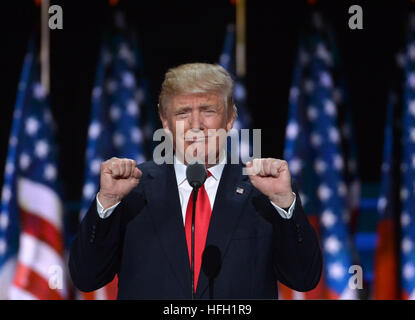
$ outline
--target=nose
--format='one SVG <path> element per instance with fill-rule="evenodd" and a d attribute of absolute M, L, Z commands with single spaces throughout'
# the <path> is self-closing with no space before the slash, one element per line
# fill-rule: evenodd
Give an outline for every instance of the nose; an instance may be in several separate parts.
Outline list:
<path fill-rule="evenodd" d="M 190 126 L 193 131 L 196 131 L 203 130 L 202 125 L 203 127 L 203 122 L 201 118 L 201 114 L 197 108 L 195 108 L 192 112 L 190 120 L 191 121 Z"/>

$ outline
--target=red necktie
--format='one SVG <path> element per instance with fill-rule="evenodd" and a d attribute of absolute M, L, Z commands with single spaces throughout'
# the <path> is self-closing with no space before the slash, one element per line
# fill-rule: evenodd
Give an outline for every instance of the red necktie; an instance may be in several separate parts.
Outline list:
<path fill-rule="evenodd" d="M 201 265 L 202 256 L 205 245 L 207 235 L 211 216 L 211 207 L 207 192 L 206 191 L 204 185 L 202 185 L 198 192 L 195 211 L 195 236 L 194 261 L 195 265 L 194 272 L 194 290 L 196 291 Z M 191 265 L 191 231 L 192 221 L 193 199 L 193 192 L 192 190 L 187 206 L 185 222 L 185 230 L 190 263 Z M 208 170 L 208 177 L 212 175 Z"/>

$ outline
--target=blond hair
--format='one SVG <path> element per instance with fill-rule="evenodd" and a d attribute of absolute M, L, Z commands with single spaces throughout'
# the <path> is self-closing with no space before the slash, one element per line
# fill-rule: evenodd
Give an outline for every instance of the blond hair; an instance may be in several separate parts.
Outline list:
<path fill-rule="evenodd" d="M 209 93 L 215 93 L 223 95 L 226 109 L 228 116 L 234 115 L 236 116 L 237 111 L 233 99 L 233 89 L 234 83 L 232 78 L 228 72 L 221 66 L 216 64 L 200 63 L 189 63 L 187 64 L 183 64 L 168 70 L 163 81 L 159 98 L 158 108 L 161 116 L 165 117 L 167 104 L 172 97 L 182 94 Z"/>

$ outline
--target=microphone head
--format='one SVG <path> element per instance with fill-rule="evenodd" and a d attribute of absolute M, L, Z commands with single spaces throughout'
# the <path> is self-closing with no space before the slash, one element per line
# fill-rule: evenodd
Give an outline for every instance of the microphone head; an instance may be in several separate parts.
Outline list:
<path fill-rule="evenodd" d="M 204 164 L 196 160 L 188 164 L 186 170 L 186 175 L 188 182 L 192 187 L 197 189 L 201 187 L 204 183 L 207 177 L 207 172 L 206 168 Z"/>
<path fill-rule="evenodd" d="M 202 265 L 201 267 L 203 271 L 208 278 L 209 279 L 213 279 L 217 277 L 221 269 L 222 260 L 221 259 L 221 254 L 220 249 L 216 246 L 212 245 L 208 245 L 204 250 L 202 257 Z"/>

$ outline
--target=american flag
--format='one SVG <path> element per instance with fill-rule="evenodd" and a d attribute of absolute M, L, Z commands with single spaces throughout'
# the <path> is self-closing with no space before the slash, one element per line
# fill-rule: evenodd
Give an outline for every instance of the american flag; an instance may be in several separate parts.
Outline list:
<path fill-rule="evenodd" d="M 353 119 L 348 98 L 345 81 L 344 78 L 340 78 L 337 84 L 335 80 L 335 88 L 333 92 L 333 99 L 337 106 L 338 114 L 338 119 L 341 141 L 341 148 L 343 152 L 344 164 L 344 179 L 348 190 L 346 198 L 347 208 L 346 220 L 351 234 L 354 235 L 357 230 L 360 209 L 361 189 L 361 182 L 359 177 L 357 165 L 358 161 L 356 137 L 354 127 L 352 123 Z M 354 258 L 358 261 L 358 256 Z"/>
<path fill-rule="evenodd" d="M 235 81 L 233 94 L 234 98 L 234 102 L 237 108 L 238 115 L 234 122 L 233 129 L 238 130 L 237 132 L 231 129 L 230 136 L 237 135 L 240 139 L 239 150 L 239 154 L 242 159 L 248 159 L 252 148 L 252 139 L 250 138 L 249 143 L 246 139 L 242 139 L 241 129 L 250 129 L 251 125 L 251 119 L 247 107 L 247 92 L 244 80 L 243 78 L 236 76 L 235 44 L 235 27 L 232 23 L 227 26 L 223 49 L 218 63 L 231 74 Z M 235 147 L 233 143 L 231 147 Z M 232 152 L 235 152 L 233 148 Z"/>
<path fill-rule="evenodd" d="M 54 125 L 46 93 L 39 80 L 39 61 L 33 40 L 25 57 L 22 75 L 19 84 L 6 164 L 4 184 L 2 190 L 0 246 L 1 267 L 7 271 L 10 262 L 8 278 L 13 273 L 11 286 L 2 287 L 3 294 L 8 294 L 10 299 L 66 299 L 68 295 L 66 264 L 63 257 L 64 253 L 63 236 L 63 206 L 60 195 L 58 181 L 57 152 L 54 137 Z M 15 254 L 17 254 L 16 265 L 11 268 Z M 11 278 L 1 280 L 3 285 L 5 280 L 10 282 Z"/>
<path fill-rule="evenodd" d="M 146 97 L 144 88 L 140 79 L 136 76 L 139 65 L 132 41 L 121 33 L 107 35 L 101 49 L 96 74 L 95 83 L 92 94 L 92 111 L 88 134 L 85 167 L 85 178 L 83 193 L 81 215 L 82 219 L 93 201 L 99 189 L 100 167 L 101 162 L 113 157 L 134 159 L 138 164 L 145 161 L 145 135 L 141 129 L 143 124 L 141 110 Z M 116 277 L 113 282 L 105 287 L 91 293 L 84 294 L 83 297 L 87 299 L 116 299 Z"/>
<path fill-rule="evenodd" d="M 355 290 L 351 290 L 348 284 L 350 276 L 349 268 L 353 263 L 348 221 L 349 216 L 346 198 L 348 194 L 348 188 L 345 182 L 345 159 L 341 145 L 342 133 L 339 129 L 339 109 L 336 103 L 336 84 L 333 74 L 334 58 L 329 44 L 321 33 L 317 32 L 300 40 L 298 57 L 294 71 L 292 86 L 290 90 L 289 117 L 286 130 L 286 142 L 284 157 L 288 162 L 293 178 L 301 191 L 300 195 L 313 226 L 319 231 L 324 261 L 323 275 L 317 288 L 309 293 L 304 294 L 296 292 L 289 293 L 285 288 L 281 289 L 283 298 L 353 299 L 357 297 Z M 319 16 L 314 16 L 321 22 Z M 316 30 L 319 24 L 315 25 Z"/>
<path fill-rule="evenodd" d="M 399 275 L 399 244 L 400 224 L 399 222 L 401 206 L 399 185 L 401 184 L 400 174 L 401 166 L 401 140 L 402 130 L 401 125 L 403 104 L 402 91 L 402 80 L 404 73 L 404 68 L 408 57 L 402 49 L 396 56 L 396 67 L 391 78 L 392 87 L 389 93 L 387 107 L 384 140 L 383 156 L 381 170 L 381 178 L 380 189 L 377 206 L 378 213 L 376 246 L 375 250 L 374 269 L 373 298 L 377 300 L 393 300 L 401 298 Z"/>
<path fill-rule="evenodd" d="M 406 58 L 404 74 L 403 101 L 402 130 L 402 148 L 401 179 L 402 183 L 400 193 L 402 203 L 401 220 L 401 240 L 400 245 L 401 249 L 400 264 L 402 296 L 406 299 L 415 299 L 415 230 L 414 226 L 415 214 L 415 187 L 414 183 L 415 179 L 415 16 L 411 15 L 409 22 L 409 27 L 408 40 L 406 50 Z"/>
<path fill-rule="evenodd" d="M 387 109 L 385 133 L 384 138 L 383 163 L 382 163 L 380 191 L 377 208 L 379 215 L 379 219 L 377 223 L 377 239 L 375 253 L 375 261 L 374 270 L 375 274 L 374 281 L 374 290 L 373 298 L 382 300 L 387 299 L 399 299 L 400 295 L 399 291 L 398 270 L 397 230 L 396 219 L 397 212 L 396 191 L 395 185 L 399 183 L 396 179 L 396 165 L 398 161 L 398 156 L 396 153 L 395 141 L 397 133 L 397 129 L 395 123 L 397 108 L 397 95 L 394 93 L 390 93 Z"/>

